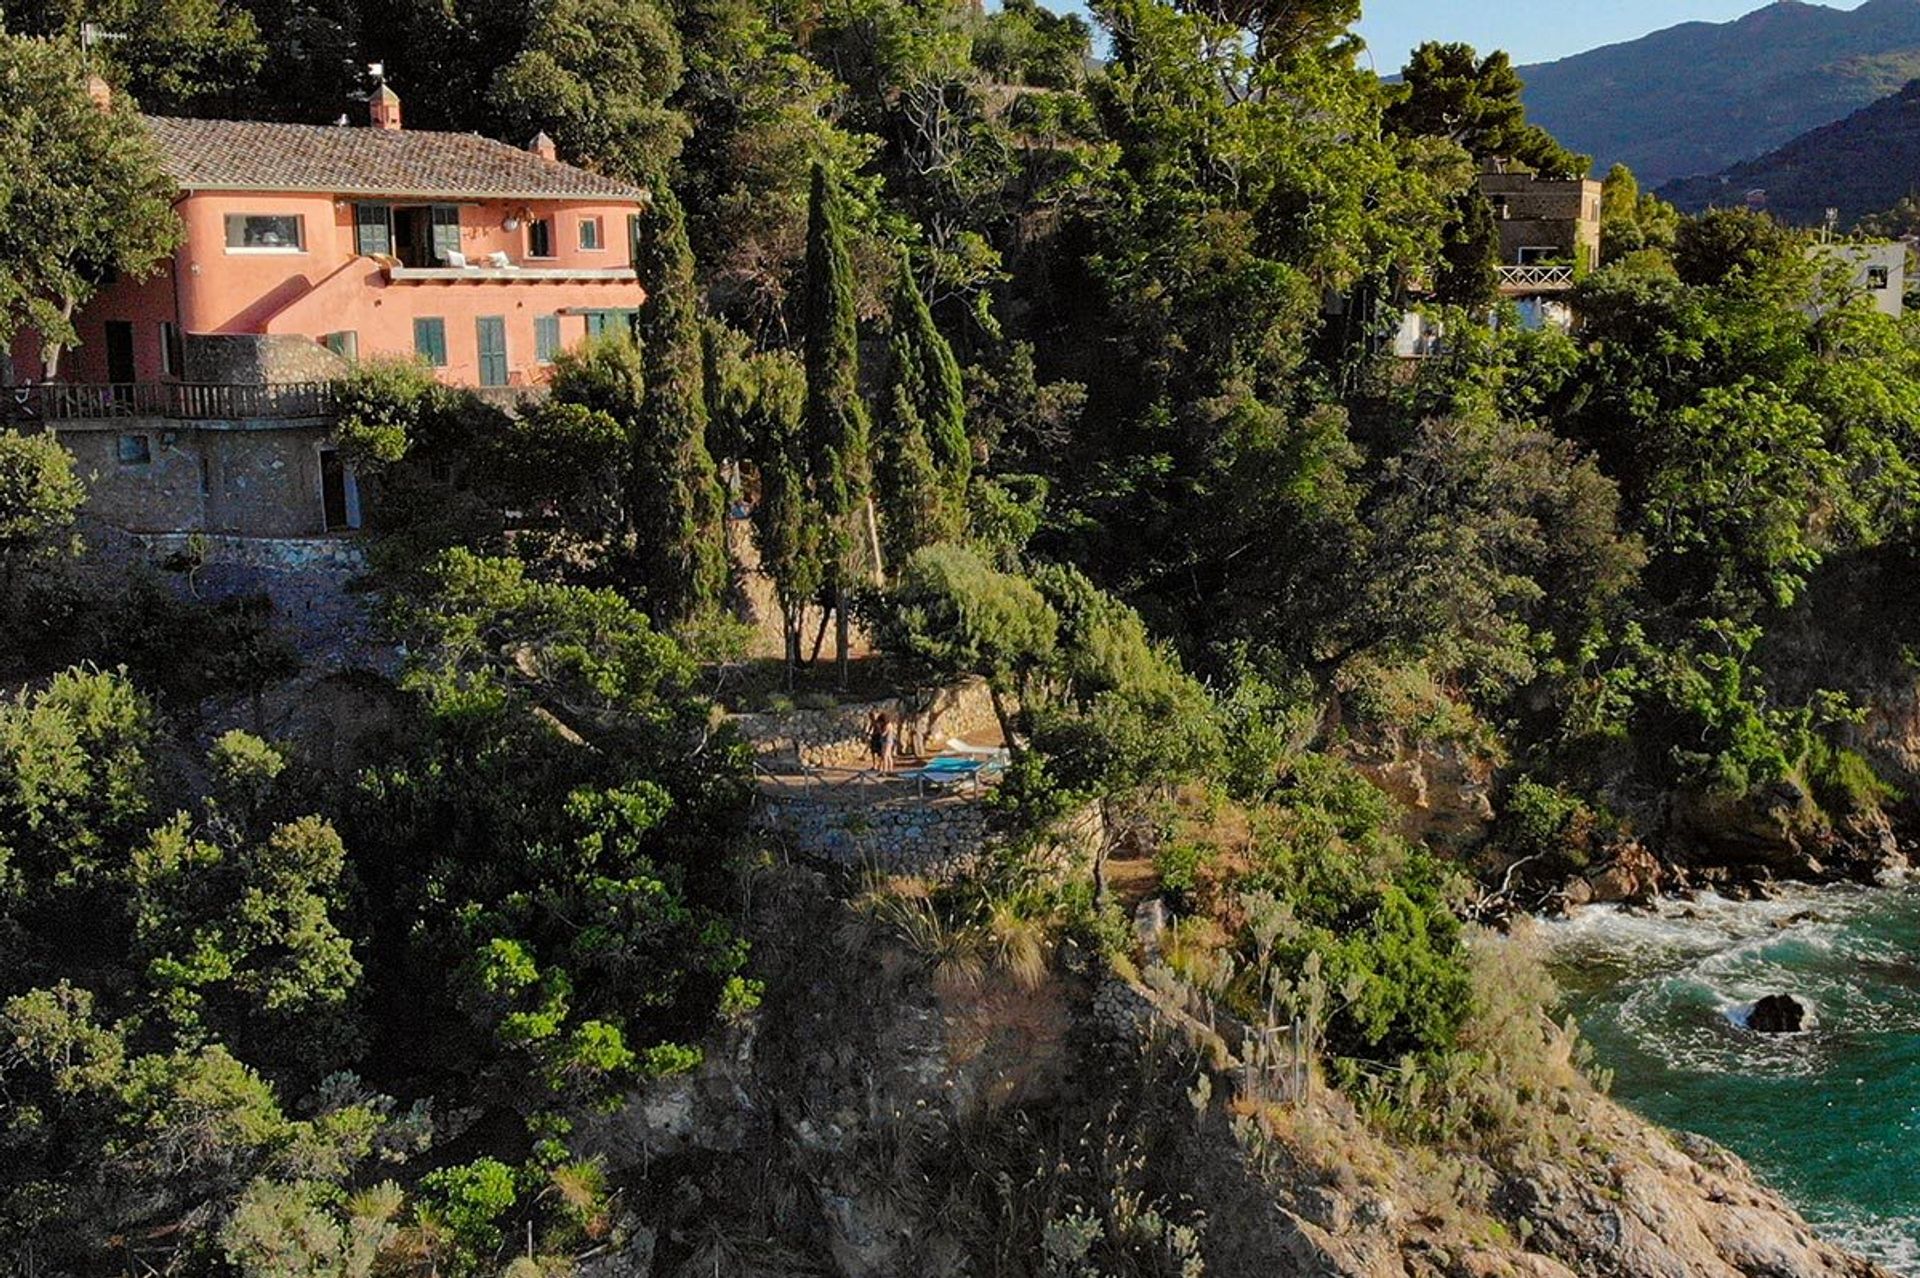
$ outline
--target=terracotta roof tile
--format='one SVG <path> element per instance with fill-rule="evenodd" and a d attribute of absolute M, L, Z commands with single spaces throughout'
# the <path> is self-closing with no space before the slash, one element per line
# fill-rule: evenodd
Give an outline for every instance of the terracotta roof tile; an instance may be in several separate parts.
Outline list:
<path fill-rule="evenodd" d="M 318 191 L 332 194 L 517 199 L 601 198 L 644 203 L 649 198 L 642 187 L 543 158 L 531 152 L 472 134 L 147 116 L 145 120 L 163 151 L 167 173 L 184 190 Z"/>

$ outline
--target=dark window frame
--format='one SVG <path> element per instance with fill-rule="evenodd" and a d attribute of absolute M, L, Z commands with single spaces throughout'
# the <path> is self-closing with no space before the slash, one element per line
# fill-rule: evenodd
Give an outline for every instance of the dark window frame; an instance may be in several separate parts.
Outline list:
<path fill-rule="evenodd" d="M 554 219 L 550 217 L 534 217 L 528 219 L 526 226 L 527 232 L 527 257 L 537 259 L 550 259 L 556 256 L 554 240 Z"/>
<path fill-rule="evenodd" d="M 184 378 L 184 342 L 179 326 L 175 321 L 159 321 L 160 335 L 161 369 L 164 376 Z"/>
<path fill-rule="evenodd" d="M 116 462 L 123 467 L 136 467 L 152 465 L 152 442 L 150 434 L 143 432 L 120 434 L 116 441 Z M 132 449 L 128 445 L 136 445 Z"/>

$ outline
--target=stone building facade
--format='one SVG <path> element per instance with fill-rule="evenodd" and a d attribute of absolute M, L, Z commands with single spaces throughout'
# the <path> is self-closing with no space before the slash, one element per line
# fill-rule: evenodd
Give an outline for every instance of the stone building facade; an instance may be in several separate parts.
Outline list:
<path fill-rule="evenodd" d="M 1600 261 L 1602 184 L 1590 178 L 1551 179 L 1500 161 L 1493 161 L 1479 174 L 1479 189 L 1490 205 L 1499 240 L 1499 291 L 1502 298 L 1514 305 L 1524 326 L 1570 329 L 1575 320 L 1568 296 L 1581 275 L 1598 267 Z"/>
<path fill-rule="evenodd" d="M 74 423 L 55 431 L 89 489 L 88 515 L 133 533 L 203 532 L 265 538 L 308 537 L 349 530 L 359 525 L 357 483 L 336 460 L 331 421 L 248 423 L 182 423 L 163 418 L 132 417 L 120 420 Z M 339 489 L 330 518 L 328 485 L 337 468 Z"/>
<path fill-rule="evenodd" d="M 1481 173 L 1478 186 L 1491 207 L 1500 242 L 1500 264 L 1510 267 L 1563 264 L 1587 271 L 1599 266 L 1602 183 L 1589 178 L 1567 180 L 1547 179 L 1528 171 L 1496 168 Z"/>

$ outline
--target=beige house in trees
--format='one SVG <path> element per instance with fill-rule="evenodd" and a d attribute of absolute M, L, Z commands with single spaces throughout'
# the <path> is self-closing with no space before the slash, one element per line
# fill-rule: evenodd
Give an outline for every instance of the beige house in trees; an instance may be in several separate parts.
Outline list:
<path fill-rule="evenodd" d="M 1499 238 L 1500 294 L 1517 305 L 1529 326 L 1550 324 L 1567 329 L 1574 319 L 1564 294 L 1570 293 L 1578 276 L 1598 267 L 1600 261 L 1602 184 L 1596 179 L 1545 179 L 1524 168 L 1496 160 L 1490 162 L 1478 177 L 1479 188 L 1489 203 Z"/>

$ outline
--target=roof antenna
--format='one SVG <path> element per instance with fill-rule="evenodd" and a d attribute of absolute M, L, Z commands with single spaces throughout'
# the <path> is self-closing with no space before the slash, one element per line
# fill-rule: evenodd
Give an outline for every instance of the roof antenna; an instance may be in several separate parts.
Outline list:
<path fill-rule="evenodd" d="M 92 52 L 97 45 L 108 41 L 120 41 L 127 38 L 124 33 L 110 31 L 100 24 L 88 21 L 82 23 L 80 35 L 83 63 L 90 65 Z"/>

